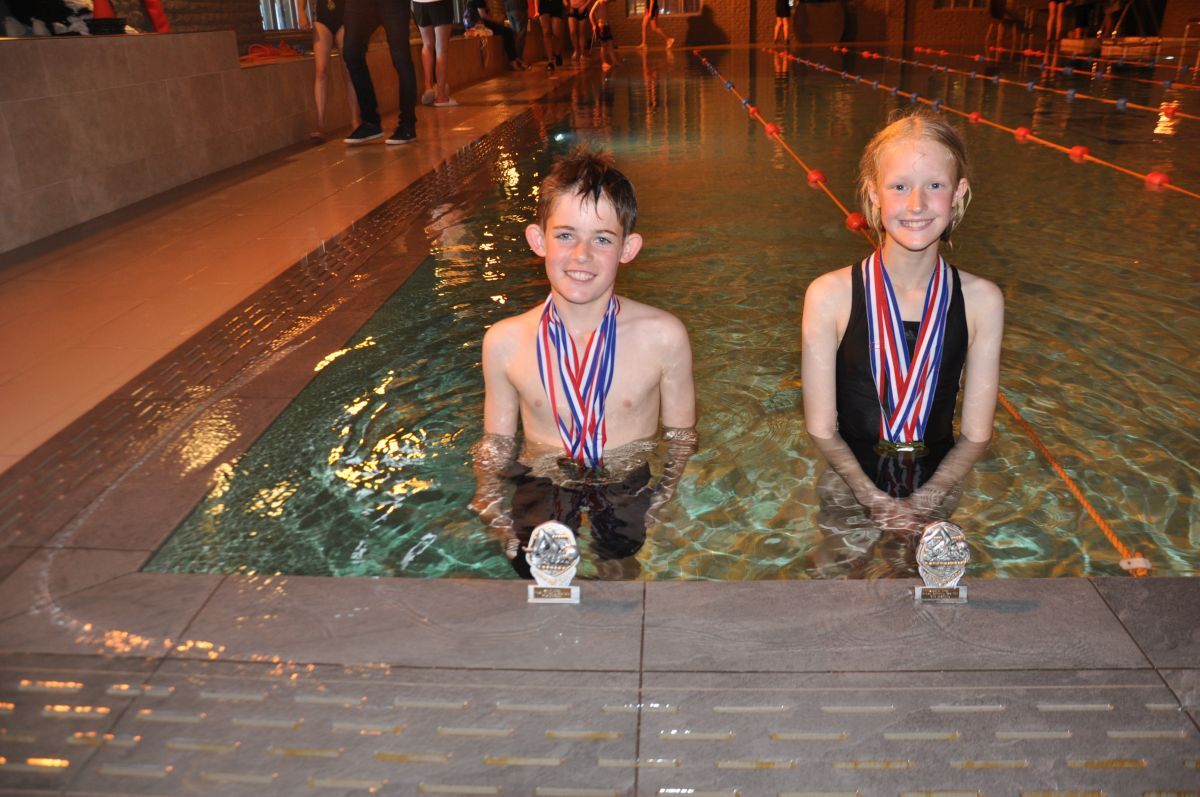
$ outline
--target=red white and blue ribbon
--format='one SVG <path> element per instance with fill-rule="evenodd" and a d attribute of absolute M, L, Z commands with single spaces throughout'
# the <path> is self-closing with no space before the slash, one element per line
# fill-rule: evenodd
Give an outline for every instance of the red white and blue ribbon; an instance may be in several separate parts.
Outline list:
<path fill-rule="evenodd" d="M 605 314 L 598 328 L 592 332 L 581 358 L 565 325 L 557 313 L 552 294 L 546 300 L 539 325 L 537 352 L 539 375 L 553 412 L 561 440 L 569 458 L 593 469 L 603 465 L 603 454 L 606 441 L 605 402 L 614 377 L 617 334 L 617 316 L 621 307 L 615 295 L 611 297 Z M 555 385 L 556 378 L 566 402 L 565 413 L 560 413 Z"/>
<path fill-rule="evenodd" d="M 921 322 L 911 360 L 906 345 L 902 319 L 892 285 L 882 259 L 881 251 L 877 250 L 862 263 L 866 303 L 871 364 L 881 411 L 880 439 L 891 443 L 909 443 L 923 440 L 936 388 L 943 350 L 947 316 L 952 291 L 950 268 L 940 255 L 927 287 Z"/>

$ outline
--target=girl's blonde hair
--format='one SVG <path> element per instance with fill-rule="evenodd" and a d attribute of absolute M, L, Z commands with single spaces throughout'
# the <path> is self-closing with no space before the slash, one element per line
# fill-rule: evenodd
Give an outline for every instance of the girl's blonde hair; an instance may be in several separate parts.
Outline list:
<path fill-rule="evenodd" d="M 927 139 L 942 145 L 951 155 L 956 165 L 955 190 L 961 177 L 970 179 L 967 152 L 960 133 L 938 113 L 922 106 L 909 110 L 902 110 L 893 114 L 888 125 L 875 135 L 864 150 L 860 163 L 859 199 L 863 214 L 875 235 L 882 241 L 884 234 L 879 207 L 871 201 L 869 190 L 878 180 L 879 161 L 884 149 L 892 144 L 905 139 Z M 949 225 L 940 237 L 949 244 L 951 234 L 964 217 L 971 198 L 970 182 L 961 199 L 954 202 Z"/>

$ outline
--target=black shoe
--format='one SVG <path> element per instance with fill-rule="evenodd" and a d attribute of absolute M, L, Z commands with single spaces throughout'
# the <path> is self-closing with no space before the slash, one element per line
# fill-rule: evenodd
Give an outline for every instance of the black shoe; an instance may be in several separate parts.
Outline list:
<path fill-rule="evenodd" d="M 414 129 L 402 126 L 400 126 L 395 131 L 385 142 L 389 145 L 400 145 L 412 143 L 416 140 L 416 134 Z"/>
<path fill-rule="evenodd" d="M 383 137 L 382 129 L 379 124 L 364 122 L 357 127 L 350 135 L 343 140 L 345 144 L 356 145 L 364 144 Z"/>
<path fill-rule="evenodd" d="M 555 65 L 553 60 L 549 60 L 547 63 L 547 71 L 551 72 L 555 71 Z"/>

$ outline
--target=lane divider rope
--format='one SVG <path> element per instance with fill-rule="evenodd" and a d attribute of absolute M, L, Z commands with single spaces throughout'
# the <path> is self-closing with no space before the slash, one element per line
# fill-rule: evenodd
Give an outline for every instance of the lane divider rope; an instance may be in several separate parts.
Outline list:
<path fill-rule="evenodd" d="M 693 56 L 699 59 L 708 72 L 723 83 L 724 87 L 733 94 L 749 116 L 763 126 L 766 136 L 781 145 L 805 172 L 810 185 L 820 188 L 844 215 L 846 228 L 861 235 L 876 249 L 879 245 L 861 213 L 849 211 L 829 188 L 823 173 L 808 166 L 783 139 L 781 125 L 765 120 L 750 98 L 743 96 L 729 79 L 697 49 L 692 51 Z M 1021 415 L 1002 392 L 998 391 L 999 402 L 1028 435 L 1033 445 L 1050 464 L 1085 511 L 1097 524 L 1104 535 L 1122 557 L 1120 567 L 1136 577 L 1148 575 L 1152 565 L 1140 552 L 1131 550 L 1123 544 L 1110 525 L 1095 508 L 1041 440 L 1035 429 Z"/>
<path fill-rule="evenodd" d="M 827 73 L 831 73 L 860 84 L 864 83 L 872 88 L 928 105 L 936 110 L 946 111 L 966 119 L 973 124 L 983 124 L 1010 133 L 1018 143 L 1030 142 L 1053 149 L 1068 155 L 1074 162 L 1091 162 L 1142 180 L 1146 187 L 1155 190 L 1170 190 L 1200 200 L 1200 194 L 1173 184 L 1166 173 L 1157 171 L 1141 173 L 1092 155 L 1086 146 L 1078 145 L 1068 147 L 1034 135 L 1029 127 L 1021 126 L 1014 128 L 986 118 L 979 112 L 967 112 L 945 104 L 943 100 L 923 97 L 917 93 L 905 91 L 898 86 L 889 86 L 877 80 L 867 80 L 859 74 L 854 74 L 790 54 L 778 53 L 791 61 Z M 775 51 L 763 48 L 767 52 Z"/>
<path fill-rule="evenodd" d="M 1069 69 L 1071 74 L 1087 77 L 1092 80 L 1121 81 L 1137 83 L 1173 89 L 1200 89 L 1200 85 L 1190 82 L 1182 83 L 1175 79 L 1152 79 L 1114 73 L 1086 68 L 1049 66 L 1045 66 L 1059 72 Z M 957 57 L 977 62 L 983 62 L 995 64 L 1000 62 L 1000 58 L 992 58 L 982 54 L 971 54 L 941 49 L 926 48 L 914 46 L 914 52 L 922 52 L 947 57 Z M 1014 54 L 1029 59 L 1039 55 L 1045 55 L 1041 50 L 1007 50 Z M 1088 60 L 1081 56 L 1060 55 L 1064 60 Z M 1019 63 L 1023 66 L 1032 66 L 1027 62 L 1010 61 L 1008 63 Z M 1189 73 L 1190 67 L 1184 66 L 1181 71 Z"/>
<path fill-rule="evenodd" d="M 1069 102 L 1077 100 L 1088 100 L 1115 106 L 1116 110 L 1136 109 L 1162 115 L 1169 119 L 1174 118 L 1200 120 L 1200 116 L 1182 111 L 1178 101 L 1164 103 L 1158 108 L 1133 102 L 1126 98 L 1111 99 L 1081 92 L 1076 89 L 1066 89 L 1038 84 L 1034 81 L 1020 81 L 995 75 L 982 74 L 977 71 L 965 70 L 947 66 L 891 56 L 862 49 L 860 53 L 865 57 L 925 68 L 937 72 L 958 74 L 994 84 L 1019 87 L 1031 92 L 1036 91 L 1063 96 Z M 1073 67 L 1054 67 L 1042 64 L 1041 71 L 1056 70 L 1067 76 L 1074 74 Z M 923 48 L 913 48 L 919 51 Z"/>
<path fill-rule="evenodd" d="M 1060 51 L 1056 56 L 1065 59 L 1139 68 L 1172 69 L 1185 74 L 1190 74 L 1194 71 L 1191 66 L 1181 61 L 1178 65 L 1135 61 L 1080 54 L 1065 54 Z M 1031 58 L 1053 58 L 1057 54 L 1028 48 L 1019 50 L 997 46 L 989 46 L 988 51 L 1004 53 Z M 1102 77 L 1115 77 L 1121 79 L 1160 85 L 1174 82 L 1147 79 L 1124 75 L 1112 75 L 1101 73 Z M 1186 84 L 1175 84 L 1181 88 L 1200 89 L 1200 85 Z"/>

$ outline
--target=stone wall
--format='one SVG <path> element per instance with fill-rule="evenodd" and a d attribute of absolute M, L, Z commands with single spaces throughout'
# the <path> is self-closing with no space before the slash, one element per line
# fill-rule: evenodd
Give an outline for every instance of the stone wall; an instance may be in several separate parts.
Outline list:
<path fill-rule="evenodd" d="M 309 56 L 247 66 L 239 64 L 235 33 L 228 31 L 131 36 L 22 38 L 0 41 L 0 75 L 22 74 L 23 80 L 0 80 L 0 252 L 7 251 L 181 185 L 305 140 L 314 126 L 313 61 Z M 452 39 L 450 81 L 455 86 L 467 85 L 507 69 L 499 38 L 491 37 L 486 67 L 480 61 L 477 39 Z M 384 115 L 397 105 L 397 81 L 385 43 L 373 43 L 367 55 Z M 342 80 L 329 80 L 328 123 L 333 128 L 349 124 Z M 420 69 L 420 43 L 413 47 L 413 63 Z"/>

